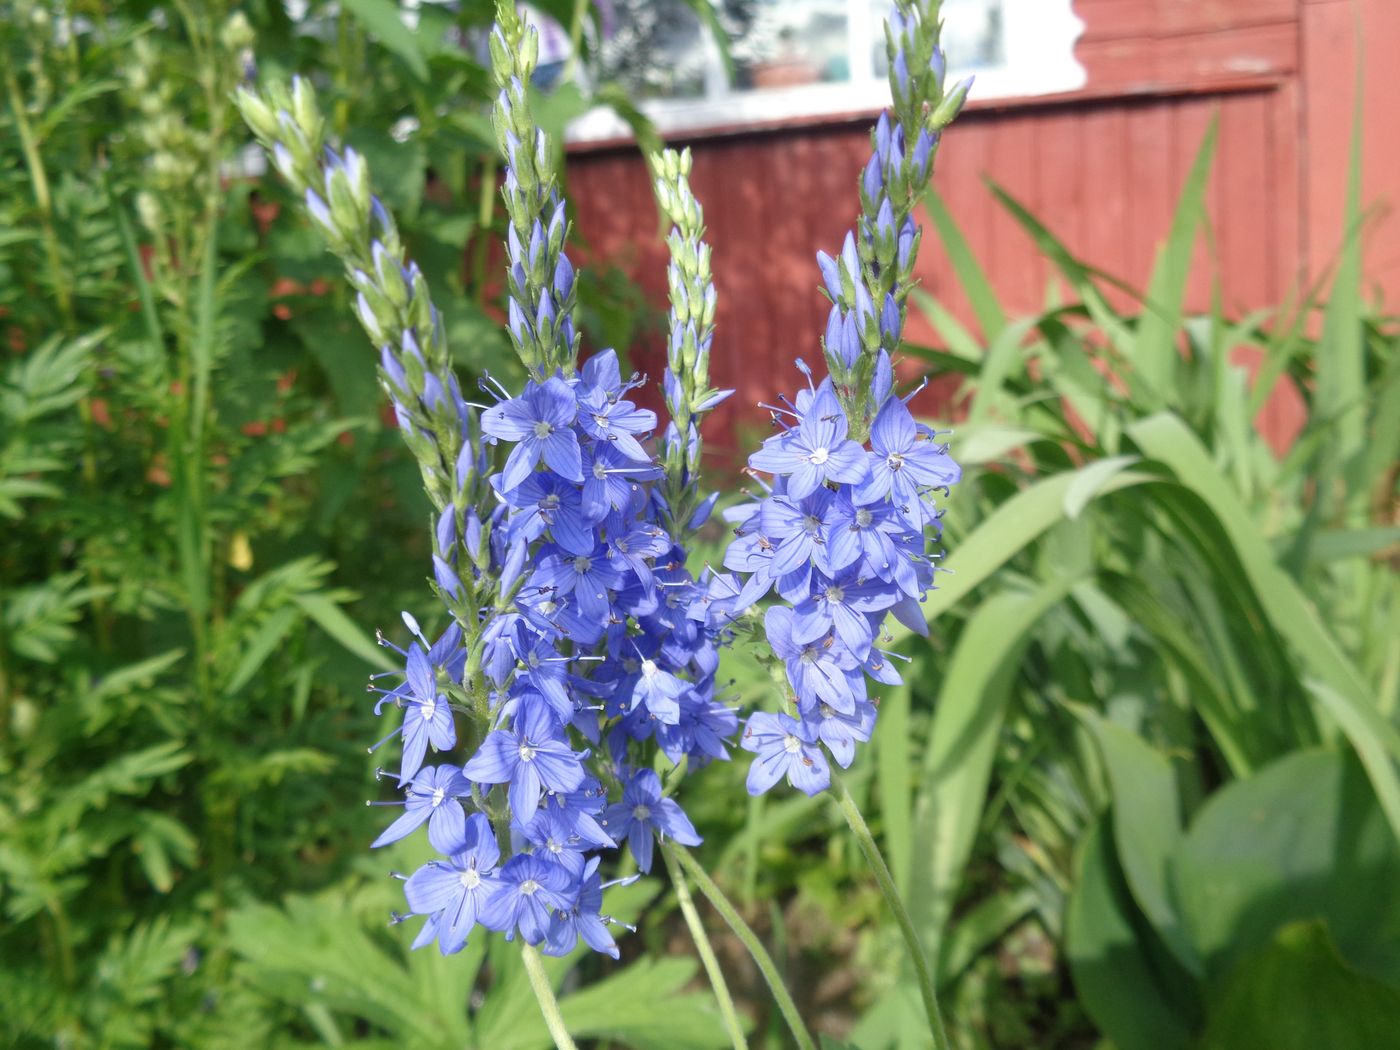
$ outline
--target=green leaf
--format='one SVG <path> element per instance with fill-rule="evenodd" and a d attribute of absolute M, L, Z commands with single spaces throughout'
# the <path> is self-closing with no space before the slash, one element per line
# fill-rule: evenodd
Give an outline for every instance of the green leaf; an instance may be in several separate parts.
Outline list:
<path fill-rule="evenodd" d="M 1181 365 L 1179 343 L 1185 295 L 1198 230 L 1205 219 L 1204 199 L 1213 161 L 1219 121 L 1213 117 L 1181 193 L 1167 240 L 1159 251 L 1147 292 L 1144 312 L 1139 320 L 1132 364 L 1150 394 L 1149 405 L 1157 408 L 1180 401 L 1175 378 Z"/>
<path fill-rule="evenodd" d="M 1004 502 L 969 534 L 961 539 L 946 561 L 939 588 L 932 593 L 924 604 L 925 614 L 930 621 L 954 605 L 1057 521 L 1062 520 L 1065 494 L 1082 471 L 1067 471 L 1038 481 Z M 1124 469 L 1099 487 L 1097 498 L 1128 488 L 1159 481 L 1155 475 Z"/>
<path fill-rule="evenodd" d="M 1098 460 L 1085 466 L 1072 484 L 1067 488 L 1064 498 L 1064 515 L 1071 520 L 1077 519 L 1085 507 L 1108 480 L 1128 467 L 1141 461 L 1141 456 L 1123 455 Z"/>
<path fill-rule="evenodd" d="M 408 69 L 417 80 L 425 82 L 429 79 L 429 72 L 417 34 L 409 29 L 403 21 L 399 5 L 391 0 L 342 0 L 345 9 L 360 21 L 364 28 L 378 39 L 380 44 L 403 60 Z"/>
<path fill-rule="evenodd" d="M 1329 291 L 1323 322 L 1323 330 L 1316 349 L 1316 391 L 1312 406 L 1312 425 L 1325 428 L 1328 434 L 1321 470 L 1323 477 L 1341 475 L 1351 480 L 1346 495 L 1347 525 L 1357 526 L 1365 522 L 1368 491 L 1355 472 L 1363 465 L 1366 441 L 1365 354 L 1363 338 L 1361 288 L 1362 284 L 1361 199 L 1362 139 L 1360 71 L 1358 67 L 1345 204 L 1345 237 L 1335 279 Z M 1319 498 L 1330 507 L 1330 494 L 1336 490 L 1331 485 L 1320 488 Z"/>
<path fill-rule="evenodd" d="M 1173 868 L 1182 919 L 1212 981 L 1223 979 L 1245 953 L 1265 947 L 1284 924 L 1294 920 L 1322 919 L 1349 963 L 1378 978 L 1400 984 L 1400 899 L 1393 888 L 1400 883 L 1400 852 L 1355 757 L 1344 753 L 1309 751 L 1290 754 L 1262 768 L 1254 777 L 1226 785 L 1206 802 L 1183 841 Z"/>
<path fill-rule="evenodd" d="M 1005 590 L 980 603 L 969 619 L 952 654 L 936 702 L 916 800 L 914 826 L 922 830 L 914 839 L 915 849 L 908 896 L 913 917 L 934 951 L 954 903 L 981 819 L 1005 709 L 1031 630 L 1047 610 L 1066 596 L 1073 581 L 1053 581 L 1032 594 Z"/>
<path fill-rule="evenodd" d="M 970 303 L 974 314 L 982 330 L 983 340 L 989 344 L 997 339 L 1007 324 L 1007 319 L 990 281 L 952 215 L 937 192 L 931 188 L 924 196 L 925 207 L 937 231 L 944 252 L 948 257 Z"/>
<path fill-rule="evenodd" d="M 350 620 L 339 606 L 323 595 L 315 594 L 298 594 L 294 599 L 304 612 L 334 640 L 349 652 L 382 671 L 394 669 L 394 663 L 385 655 L 384 651 L 371 640 L 360 627 Z"/>
<path fill-rule="evenodd" d="M 224 687 L 225 694 L 231 696 L 237 693 L 256 673 L 271 654 L 281 643 L 291 629 L 303 615 L 303 611 L 294 605 L 286 605 L 272 613 L 253 636 L 243 647 L 243 657 Z"/>
<path fill-rule="evenodd" d="M 1309 670 L 1309 675 L 1331 690 L 1331 698 L 1352 714 L 1341 726 L 1363 757 L 1376 752 L 1359 728 L 1366 724 L 1375 704 L 1362 677 L 1292 579 L 1278 566 L 1267 544 L 1260 542 L 1259 531 L 1227 480 L 1215 466 L 1199 439 L 1175 416 L 1165 412 L 1140 421 L 1127 428 L 1130 436 L 1145 454 L 1171 467 L 1179 484 L 1196 494 L 1215 517 L 1229 540 L 1233 556 L 1244 569 L 1247 584 L 1254 589 L 1260 607 L 1281 636 L 1291 644 L 1296 659 Z M 1366 766 L 1396 836 L 1400 839 L 1400 782 L 1391 763 Z"/>
<path fill-rule="evenodd" d="M 1143 921 L 1132 900 L 1113 847 L 1113 837 L 1100 822 L 1092 827 L 1080 845 L 1066 921 L 1066 952 L 1080 1001 L 1097 1025 L 1117 1046 L 1139 1050 L 1184 1050 L 1191 1042 L 1193 1019 L 1183 1014 L 1164 993 L 1164 976 L 1156 960 L 1146 949 L 1134 928 Z"/>
<path fill-rule="evenodd" d="M 93 684 L 90 696 L 97 701 L 121 695 L 134 688 L 149 685 L 164 671 L 179 662 L 185 655 L 185 649 L 174 649 L 123 667 L 104 675 Z"/>
<path fill-rule="evenodd" d="M 1350 969 L 1338 955 L 1324 925 L 1317 922 L 1297 922 L 1282 929 L 1270 945 L 1243 962 L 1231 976 L 1211 1014 L 1202 1050 L 1317 1050 L 1321 1048 L 1366 1048 L 1370 1050 L 1400 1050 L 1400 991 Z"/>
<path fill-rule="evenodd" d="M 1137 905 L 1186 970 L 1200 974 L 1200 960 L 1185 931 L 1171 892 L 1170 864 L 1183 835 L 1176 775 L 1167 759 L 1136 734 L 1099 716 L 1090 709 L 1075 704 L 1072 711 L 1091 733 L 1103 760 L 1112 796 L 1112 821 L 1116 854 Z"/>
<path fill-rule="evenodd" d="M 651 958 L 643 957 L 607 977 L 561 999 L 560 1008 L 571 1035 L 613 1041 L 642 1050 L 708 1050 L 730 1043 L 717 1011 L 707 995 L 683 991 L 699 969 L 693 960 L 673 957 Z"/>

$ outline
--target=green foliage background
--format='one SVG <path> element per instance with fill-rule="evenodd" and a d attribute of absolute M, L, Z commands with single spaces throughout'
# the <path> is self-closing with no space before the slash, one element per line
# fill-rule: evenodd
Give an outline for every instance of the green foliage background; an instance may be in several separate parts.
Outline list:
<path fill-rule="evenodd" d="M 149 3 L 55 5 L 0 2 L 0 1016 L 7 1046 L 546 1046 L 516 953 L 483 940 L 454 960 L 408 951 L 405 930 L 384 925 L 399 896 L 385 869 L 412 867 L 421 845 L 370 857 L 373 719 L 363 679 L 384 662 L 365 629 L 423 609 L 427 513 L 411 462 L 384 421 L 369 358 L 333 264 L 275 184 L 246 174 L 245 137 L 226 99 L 253 47 L 262 73 L 309 72 L 331 106 L 337 135 L 364 151 L 442 305 L 463 372 L 509 369 L 507 346 L 491 316 L 494 160 L 483 104 L 488 81 L 469 44 L 490 5 L 426 9 L 411 33 L 388 0 L 316 4 L 294 25 L 281 4 Z M 955 454 L 968 470 L 947 515 L 950 572 L 928 605 L 934 640 L 899 639 L 913 661 L 906 685 L 885 696 L 877 738 L 850 776 L 937 960 L 955 1041 L 966 1047 L 1390 1047 L 1400 1031 L 1400 747 L 1395 464 L 1400 448 L 1400 328 L 1364 302 L 1357 186 L 1331 283 L 1278 310 L 1245 319 L 1187 315 L 1182 304 L 1214 144 L 1207 140 L 1149 287 L 1124 309 L 1106 279 L 1002 194 L 1058 270 L 1057 292 L 1038 316 L 1009 318 L 936 195 L 925 249 L 950 252 L 978 318 L 975 333 L 926 300 L 941 346 L 909 350 L 962 382 Z M 799 1003 L 815 1030 L 865 1049 L 920 1046 L 917 995 L 879 898 L 841 819 L 823 798 L 746 798 L 736 764 L 687 779 L 686 804 L 707 840 L 702 857 L 782 960 Z M 599 1045 L 706 1048 L 725 1041 L 664 879 L 616 890 L 615 911 L 634 924 L 621 967 L 595 957 L 550 961 L 571 1029 Z M 590 345 L 627 345 L 654 322 L 642 300 L 604 272 L 584 286 Z M 781 1030 L 756 974 L 708 916 L 756 1045 L 782 1046 Z M 1254 414 L 1281 382 L 1306 399 L 1308 426 L 1281 458 L 1253 430 Z M 568 82 L 539 105 L 556 128 L 591 97 Z M 739 651 L 726 658 L 739 697 L 758 699 L 767 682 Z M 1230 358 L 1239 345 L 1263 351 L 1253 381 Z M 588 5 L 544 4 L 570 26 Z M 606 83 L 593 94 L 635 115 Z"/>

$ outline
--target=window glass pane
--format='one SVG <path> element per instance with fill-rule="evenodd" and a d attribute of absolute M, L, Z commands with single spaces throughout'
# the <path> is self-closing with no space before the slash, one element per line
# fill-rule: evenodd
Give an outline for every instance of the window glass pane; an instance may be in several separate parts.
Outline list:
<path fill-rule="evenodd" d="M 942 41 L 952 76 L 961 76 L 978 70 L 1000 66 L 1005 63 L 1004 0 L 943 0 L 941 8 L 944 20 Z M 874 66 L 877 76 L 885 78 L 888 69 L 883 26 L 889 5 L 881 0 L 871 2 L 869 15 L 874 44 Z"/>
<path fill-rule="evenodd" d="M 736 88 L 782 88 L 815 83 L 844 82 L 851 79 L 847 0 L 730 0 L 724 5 L 736 31 L 731 38 L 736 67 Z"/>
<path fill-rule="evenodd" d="M 646 99 L 662 98 L 689 99 L 704 97 L 713 61 L 712 51 L 696 15 L 684 0 L 603 0 L 599 4 L 603 34 L 598 56 L 603 80 L 618 80 L 633 98 Z"/>

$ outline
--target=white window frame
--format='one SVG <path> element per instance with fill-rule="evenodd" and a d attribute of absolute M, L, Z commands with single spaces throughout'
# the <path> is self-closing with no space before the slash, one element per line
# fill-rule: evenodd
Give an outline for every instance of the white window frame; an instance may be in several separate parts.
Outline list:
<path fill-rule="evenodd" d="M 890 105 L 888 80 L 852 61 L 850 82 L 806 84 L 792 87 L 734 90 L 727 85 L 719 50 L 704 27 L 706 97 L 694 99 L 659 99 L 642 101 L 639 107 L 663 135 L 779 124 L 805 119 L 873 112 Z M 977 77 L 969 98 L 978 101 L 1064 93 L 1085 87 L 1088 75 L 1074 57 L 1074 46 L 1085 25 L 1072 11 L 1073 0 L 1002 0 L 1004 61 L 995 66 L 949 71 L 950 83 L 969 73 Z M 568 141 L 580 143 L 627 139 L 631 131 L 613 111 L 598 107 L 571 122 L 566 134 Z M 870 39 L 877 30 L 868 14 L 870 0 L 847 0 L 848 56 L 869 55 L 877 41 Z"/>

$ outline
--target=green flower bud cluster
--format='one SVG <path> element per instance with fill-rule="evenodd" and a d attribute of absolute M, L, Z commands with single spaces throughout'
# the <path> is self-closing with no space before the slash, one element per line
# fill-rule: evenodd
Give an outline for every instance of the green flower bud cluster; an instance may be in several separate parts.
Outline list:
<path fill-rule="evenodd" d="M 569 225 L 557 182 L 558 157 L 553 142 L 534 124 L 528 101 L 528 86 L 538 58 L 538 34 L 522 22 L 511 3 L 499 0 L 497 20 L 489 39 L 493 74 L 498 91 L 493 110 L 493 125 L 499 150 L 507 165 L 502 194 L 510 225 L 508 232 L 509 333 L 518 355 L 536 379 L 561 371 L 567 375 L 573 373 L 581 340 L 575 319 L 577 299 L 574 270 L 563 250 Z"/>
<path fill-rule="evenodd" d="M 459 551 L 469 560 L 481 552 L 464 548 L 466 510 L 478 504 L 485 491 L 486 467 L 475 458 L 477 415 L 464 401 L 451 366 L 444 329 L 423 274 L 407 256 L 392 216 L 371 191 L 369 169 L 362 156 L 348 148 L 342 157 L 325 145 L 326 128 L 312 87 L 300 77 L 289 88 L 277 84 L 262 92 L 241 88 L 234 94 L 239 110 L 279 172 L 302 199 L 311 218 L 345 266 L 348 281 L 356 292 L 356 315 L 380 354 L 379 378 L 394 407 L 403 438 L 418 461 L 428 496 L 444 521 L 435 532 L 435 555 L 447 566 L 459 564 Z M 476 611 L 471 587 L 452 595 L 439 583 L 445 603 L 466 623 L 475 623 Z"/>
<path fill-rule="evenodd" d="M 666 240 L 670 254 L 668 281 L 670 307 L 666 373 L 663 388 L 671 423 L 664 439 L 668 498 L 673 534 L 679 535 L 702 492 L 693 482 L 700 474 L 702 445 L 699 428 L 702 416 L 732 393 L 711 388 L 709 377 L 709 359 L 715 324 L 717 300 L 711 269 L 711 248 L 703 239 L 705 232 L 703 210 L 688 184 L 692 161 L 690 150 L 666 150 L 650 158 L 656 177 L 652 186 L 660 210 L 674 225 Z"/>

